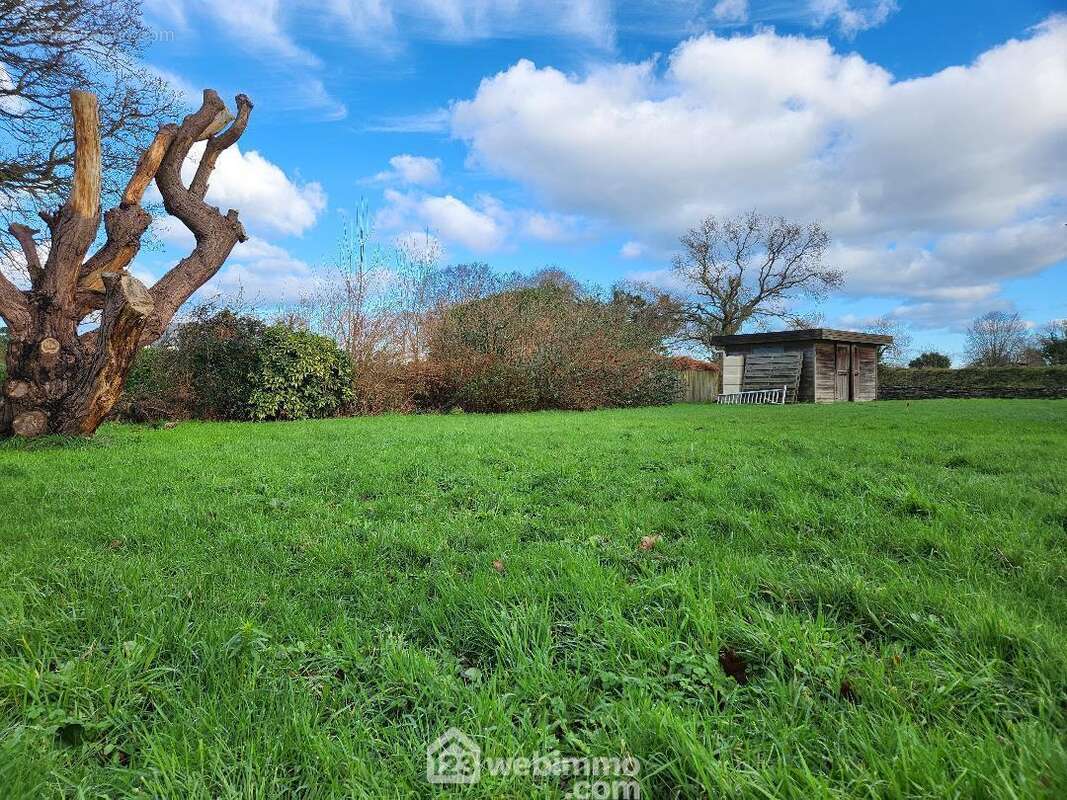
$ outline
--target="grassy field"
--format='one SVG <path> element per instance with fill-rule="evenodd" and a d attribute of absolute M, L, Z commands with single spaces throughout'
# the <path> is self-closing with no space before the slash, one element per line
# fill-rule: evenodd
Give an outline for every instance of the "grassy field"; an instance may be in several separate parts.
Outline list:
<path fill-rule="evenodd" d="M 1067 401 L 929 401 L 813 407 L 706 407 L 498 416 L 392 417 L 278 424 L 184 424 L 173 430 L 109 426 L 92 442 L 0 444 L 0 797 L 410 797 L 558 797 L 577 787 L 572 778 L 484 775 L 477 786 L 438 791 L 425 782 L 426 744 L 452 725 L 474 737 L 488 758 L 545 754 L 636 757 L 643 797 L 1067 797 Z"/>

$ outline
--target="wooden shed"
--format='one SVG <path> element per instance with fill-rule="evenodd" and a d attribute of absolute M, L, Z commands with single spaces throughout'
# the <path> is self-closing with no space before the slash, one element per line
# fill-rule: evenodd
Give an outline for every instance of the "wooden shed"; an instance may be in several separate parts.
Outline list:
<path fill-rule="evenodd" d="M 753 370 L 745 368 L 745 360 L 755 356 L 795 352 L 803 358 L 795 399 L 801 402 L 826 403 L 844 401 L 867 401 L 876 399 L 878 386 L 878 354 L 880 348 L 892 343 L 892 336 L 824 328 L 770 332 L 716 337 L 712 342 L 725 351 L 722 392 L 726 393 L 761 387 L 748 387 L 744 385 Z"/>

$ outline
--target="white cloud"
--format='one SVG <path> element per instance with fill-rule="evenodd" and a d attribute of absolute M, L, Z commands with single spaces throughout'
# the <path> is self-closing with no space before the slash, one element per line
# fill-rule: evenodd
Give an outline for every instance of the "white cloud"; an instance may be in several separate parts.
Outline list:
<path fill-rule="evenodd" d="M 748 20 L 749 12 L 749 7 L 748 0 L 718 0 L 712 9 L 712 16 L 717 22 L 732 23 L 743 23 Z"/>
<path fill-rule="evenodd" d="M 591 216 L 634 231 L 646 242 L 665 245 L 705 214 L 729 214 L 754 208 L 803 220 L 819 219 L 835 234 L 851 291 L 874 291 L 898 297 L 930 298 L 947 288 L 977 291 L 1013 276 L 1032 273 L 1065 258 L 1062 230 L 1049 216 L 1051 205 L 1067 199 L 1067 31 L 1067 20 L 1055 17 L 1021 40 L 1012 40 L 983 54 L 972 64 L 901 82 L 860 56 L 835 53 L 827 42 L 766 32 L 728 38 L 708 34 L 679 44 L 661 72 L 651 63 L 606 65 L 579 77 L 524 61 L 482 82 L 474 97 L 453 106 L 452 129 L 469 144 L 473 164 L 523 183 L 560 212 Z"/>
<path fill-rule="evenodd" d="M 896 0 L 861 0 L 857 2 L 850 0 L 809 0 L 809 6 L 813 21 L 816 26 L 823 26 L 835 22 L 839 30 L 845 37 L 851 37 L 860 32 L 882 25 L 897 8 Z"/>
<path fill-rule="evenodd" d="M 390 170 L 381 172 L 374 176 L 373 181 L 385 183 L 397 183 L 414 186 L 429 187 L 440 183 L 441 179 L 440 169 L 441 163 L 440 159 L 401 154 L 389 158 Z"/>
<path fill-rule="evenodd" d="M 521 231 L 524 236 L 541 242 L 557 244 L 571 242 L 579 237 L 578 228 L 578 222 L 575 218 L 562 215 L 537 212 L 520 211 L 518 215 L 520 219 Z"/>
<path fill-rule="evenodd" d="M 299 64 L 314 66 L 319 64 L 319 58 L 295 43 L 286 29 L 285 22 L 282 18 L 283 5 L 280 0 L 227 0 L 223 2 L 198 3 L 199 9 L 215 17 L 218 24 L 231 36 L 243 42 L 250 50 L 263 52 Z"/>
<path fill-rule="evenodd" d="M 497 249 L 504 243 L 505 229 L 491 214 L 473 208 L 452 195 L 439 196 L 408 193 L 388 189 L 385 193 L 386 206 L 378 212 L 376 224 L 386 230 L 408 230 L 421 227 L 445 241 L 459 244 L 475 252 L 489 252 Z"/>
<path fill-rule="evenodd" d="M 317 73 L 323 66 L 322 59 L 294 40 L 293 21 L 306 17 L 308 10 L 299 3 L 276 0 L 227 0 L 223 3 L 206 0 L 148 0 L 145 7 L 148 24 L 155 27 L 166 26 L 177 28 L 187 33 L 194 30 L 202 36 L 202 29 L 208 26 L 219 29 L 224 36 L 239 44 L 243 50 L 269 63 L 279 77 L 267 85 L 273 89 L 272 106 L 279 110 L 295 110 L 328 122 L 344 119 L 348 112 L 344 104 L 332 96 Z M 199 92 L 195 92 L 193 105 L 199 105 Z M 179 81 L 176 85 L 181 89 L 188 88 Z M 278 72 L 279 61 L 284 69 Z"/>
<path fill-rule="evenodd" d="M 224 210 L 231 208 L 239 210 L 242 221 L 250 232 L 260 231 L 291 235 L 299 235 L 315 224 L 318 216 L 326 207 L 326 194 L 317 182 L 300 183 L 292 181 L 282 169 L 255 151 L 242 152 L 237 144 L 220 154 L 210 182 L 206 200 Z M 183 168 L 183 179 L 187 182 L 191 181 L 205 146 L 202 142 L 194 146 Z M 153 185 L 152 193 L 158 200 L 158 192 Z"/>
<path fill-rule="evenodd" d="M 636 259 L 641 257 L 645 252 L 645 247 L 639 242 L 630 240 L 624 243 L 620 249 L 620 256 L 625 259 Z"/>
<path fill-rule="evenodd" d="M 924 241 L 921 234 L 893 243 L 875 241 L 869 244 L 839 244 L 833 254 L 833 261 L 846 271 L 852 291 L 888 295 L 905 295 L 917 298 L 980 301 L 992 296 L 999 288 L 998 281 L 1030 275 L 1067 259 L 1067 238 L 1064 234 L 1062 219 L 1042 217 L 986 230 L 946 233 L 932 243 Z"/>
<path fill-rule="evenodd" d="M 346 119 L 348 115 L 347 106 L 329 93 L 321 79 L 311 76 L 305 75 L 286 87 L 283 97 L 274 105 L 280 110 L 287 110 L 308 112 L 320 120 L 330 122 Z"/>
<path fill-rule="evenodd" d="M 331 25 L 341 24 L 366 45 L 382 48 L 396 47 L 407 37 L 455 41 L 469 41 L 508 36 L 556 34 L 583 39 L 599 45 L 609 46 L 615 38 L 612 5 L 608 0 L 454 0 L 329 0 L 318 7 Z"/>
<path fill-rule="evenodd" d="M 184 0 L 145 0 L 144 5 L 147 14 L 158 21 L 183 29 L 188 28 L 188 17 Z"/>
<path fill-rule="evenodd" d="M 501 250 L 518 238 L 556 244 L 574 241 L 582 237 L 578 230 L 589 228 L 574 216 L 518 208 L 508 208 L 495 197 L 487 193 L 477 194 L 472 205 L 452 195 L 438 196 L 417 191 L 402 191 L 388 189 L 384 192 L 385 204 L 376 217 L 376 226 L 384 230 L 403 231 L 417 230 L 428 231 L 446 243 L 460 245 L 477 253 L 486 253 Z"/>
<path fill-rule="evenodd" d="M 302 295 L 311 289 L 315 277 L 312 268 L 304 262 L 293 257 L 286 249 L 253 236 L 247 242 L 238 244 L 222 269 L 200 292 L 209 295 L 218 293 L 229 297 L 241 293 L 246 301 L 254 304 L 271 303 L 291 303 L 299 300 Z"/>

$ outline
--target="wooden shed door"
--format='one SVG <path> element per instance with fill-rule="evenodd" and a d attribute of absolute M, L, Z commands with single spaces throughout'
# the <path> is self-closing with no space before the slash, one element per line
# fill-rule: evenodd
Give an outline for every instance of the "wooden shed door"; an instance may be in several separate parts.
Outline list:
<path fill-rule="evenodd" d="M 847 401 L 851 399 L 850 389 L 852 372 L 851 355 L 851 348 L 847 345 L 838 344 L 836 348 L 836 379 L 835 400 L 840 401 Z"/>

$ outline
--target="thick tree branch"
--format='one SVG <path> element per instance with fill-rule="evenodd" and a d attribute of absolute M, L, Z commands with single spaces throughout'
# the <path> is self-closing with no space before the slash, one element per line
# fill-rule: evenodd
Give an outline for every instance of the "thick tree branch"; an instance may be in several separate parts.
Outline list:
<path fill-rule="evenodd" d="M 27 270 L 34 286 L 38 285 L 43 275 L 43 270 L 34 236 L 37 231 L 19 223 L 12 223 L 8 229 L 12 236 L 18 241 L 25 258 Z"/>
<path fill-rule="evenodd" d="M 104 222 L 107 238 L 103 246 L 81 266 L 78 301 L 80 312 L 84 314 L 102 307 L 104 287 L 102 277 L 104 273 L 117 273 L 125 271 L 139 251 L 142 238 L 151 222 L 151 216 L 141 208 L 140 202 L 147 187 L 155 177 L 164 156 L 179 128 L 172 124 L 161 127 L 150 145 L 141 156 L 124 192 L 120 205 L 105 213 Z"/>
<path fill-rule="evenodd" d="M 108 239 L 98 252 L 85 262 L 81 269 L 81 277 L 79 283 L 79 297 L 86 292 L 90 295 L 102 292 L 105 288 L 101 277 L 106 273 L 117 273 L 125 271 L 139 251 L 142 237 L 151 222 L 151 216 L 138 205 L 114 207 L 105 214 L 104 224 Z M 89 310 L 100 308 L 99 304 L 91 302 Z"/>
<path fill-rule="evenodd" d="M 77 429 L 62 431 L 69 434 L 84 435 L 94 432 L 114 404 L 122 390 L 127 372 L 136 354 L 143 329 L 154 307 L 150 294 L 140 281 L 126 273 L 107 273 L 102 276 L 106 295 L 101 324 L 96 333 L 96 346 L 83 378 L 70 396 L 70 406 L 74 411 L 70 418 Z"/>
<path fill-rule="evenodd" d="M 29 327 L 31 319 L 29 305 L 25 294 L 21 291 L 5 276 L 0 271 L 0 315 L 6 322 L 8 326 L 15 335 L 20 335 Z"/>
<path fill-rule="evenodd" d="M 129 181 L 122 196 L 121 205 L 125 206 L 139 204 L 145 191 L 156 175 L 164 156 L 178 131 L 178 127 L 172 123 L 161 127 L 149 147 L 143 152 Z"/>
<path fill-rule="evenodd" d="M 238 109 L 236 118 L 227 130 L 209 139 L 189 190 L 196 197 L 203 199 L 208 189 L 208 181 L 214 169 L 216 161 L 221 152 L 233 145 L 243 134 L 247 126 L 252 108 L 252 102 L 246 95 L 241 94 L 236 97 Z"/>
<path fill-rule="evenodd" d="M 215 275 L 237 242 L 243 242 L 248 238 L 235 210 L 230 210 L 224 216 L 218 209 L 207 204 L 198 193 L 200 187 L 205 192 L 215 160 L 222 150 L 236 143 L 245 129 L 253 104 L 244 94 L 237 97 L 238 115 L 232 126 L 216 137 L 210 138 L 204 154 L 214 153 L 205 167 L 203 161 L 197 172 L 197 192 L 185 187 L 181 175 L 181 168 L 192 146 L 215 126 L 225 107 L 215 90 L 205 90 L 202 108 L 184 119 L 164 157 L 155 177 L 167 212 L 176 217 L 194 234 L 197 243 L 192 253 L 183 259 L 151 288 L 155 309 L 142 336 L 142 343 L 150 343 L 161 335 L 177 310 L 198 288 Z"/>
<path fill-rule="evenodd" d="M 42 289 L 59 306 L 73 306 L 82 262 L 88 249 L 96 237 L 100 213 L 101 159 L 98 105 L 96 97 L 90 93 L 75 91 L 70 94 L 75 142 L 75 170 L 70 196 L 62 208 L 55 215 L 42 216 L 50 226 L 52 233 L 52 243 L 44 270 Z"/>

